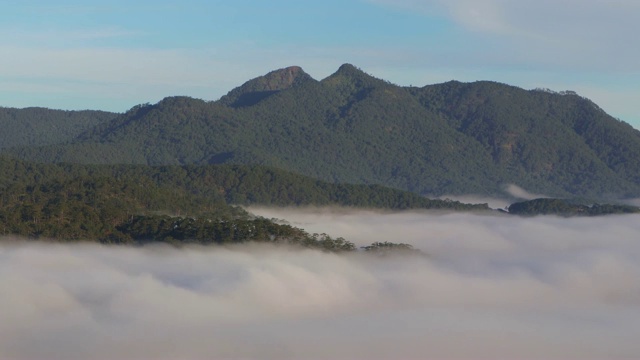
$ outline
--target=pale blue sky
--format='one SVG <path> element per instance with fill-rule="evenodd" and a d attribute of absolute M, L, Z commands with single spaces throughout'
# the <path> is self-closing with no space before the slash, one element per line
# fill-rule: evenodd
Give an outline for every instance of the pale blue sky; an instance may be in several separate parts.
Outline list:
<path fill-rule="evenodd" d="M 289 65 L 298 65 L 315 78 L 321 79 L 331 74 L 343 63 L 351 63 L 376 76 L 400 85 L 422 86 L 454 79 L 462 81 L 495 80 L 529 89 L 543 87 L 558 91 L 573 90 L 593 100 L 609 113 L 640 128 L 640 47 L 636 38 L 640 32 L 640 1 L 634 0 L 236 0 L 73 1 L 36 0 L 0 1 L 0 106 L 20 107 L 37 106 L 64 109 L 99 109 L 122 112 L 139 103 L 156 102 L 166 96 L 185 95 L 212 101 L 249 79 Z"/>

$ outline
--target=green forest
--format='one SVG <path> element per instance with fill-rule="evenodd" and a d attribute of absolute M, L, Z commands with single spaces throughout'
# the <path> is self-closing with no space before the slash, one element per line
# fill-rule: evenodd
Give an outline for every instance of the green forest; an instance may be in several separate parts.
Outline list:
<path fill-rule="evenodd" d="M 492 213 L 488 205 L 429 198 L 434 196 L 465 194 L 505 197 L 505 187 L 512 183 L 553 198 L 515 202 L 507 209 L 510 214 L 528 216 L 537 215 L 590 216 L 639 212 L 638 208 L 616 202 L 620 199 L 640 196 L 640 133 L 629 125 L 611 117 L 591 101 L 572 92 L 526 90 L 494 82 L 459 83 L 454 81 L 421 87 L 400 87 L 372 76 L 347 63 L 330 76 L 318 82 L 298 67 L 283 68 L 249 81 L 214 102 L 184 97 L 168 97 L 156 104 L 141 104 L 122 114 L 97 111 L 67 111 L 38 108 L 0 108 L 0 230 L 3 234 L 50 241 L 95 241 L 122 244 L 143 244 L 148 242 L 222 244 L 250 241 L 285 243 L 334 251 L 350 251 L 356 248 L 345 239 L 316 234 L 247 213 L 243 206 L 339 206 L 399 210 L 419 209 Z M 362 249 L 383 254 L 391 250 L 413 251 L 409 245 L 383 242 Z"/>
<path fill-rule="evenodd" d="M 74 117 L 68 114 L 52 112 L 50 118 L 69 124 L 90 116 L 93 122 L 73 133 L 61 127 L 59 135 L 53 129 L 36 147 L 33 139 L 24 139 L 24 125 L 37 115 L 34 109 L 12 110 L 15 121 L 4 119 L 7 138 L 16 140 L 2 146 L 2 152 L 25 160 L 52 163 L 176 165 L 234 164 L 269 166 L 333 183 L 380 185 L 429 196 L 468 194 L 504 196 L 505 185 L 516 184 L 530 191 L 556 197 L 582 196 L 607 200 L 640 196 L 640 133 L 629 125 L 608 115 L 593 102 L 572 92 L 553 92 L 546 90 L 528 90 L 488 81 L 470 83 L 452 82 L 421 87 L 400 87 L 369 75 L 354 66 L 345 64 L 332 75 L 318 82 L 298 67 L 281 69 L 249 81 L 216 101 L 207 101 L 185 97 L 168 97 L 156 104 L 141 104 L 122 114 L 99 113 L 94 116 L 83 112 Z"/>
<path fill-rule="evenodd" d="M 339 205 L 357 208 L 404 209 L 427 209 L 443 211 L 491 211 L 486 204 L 466 204 L 455 201 L 428 199 L 409 192 L 371 185 L 332 184 L 279 170 L 257 166 L 227 165 L 180 166 L 44 164 L 31 163 L 0 156 L 0 229 L 3 235 L 16 235 L 32 239 L 63 241 L 98 241 L 103 243 L 132 244 L 160 241 L 176 245 L 185 243 L 222 244 L 250 241 L 285 243 L 333 251 L 352 250 L 354 245 L 342 239 L 333 239 L 325 235 L 309 234 L 300 229 L 249 214 L 238 205 L 317 206 Z"/>
<path fill-rule="evenodd" d="M 631 205 L 615 204 L 581 203 L 579 200 L 546 198 L 542 198 L 533 200 L 518 202 L 510 205 L 508 208 L 510 214 L 526 216 L 545 215 L 555 215 L 568 217 L 571 216 L 595 216 L 619 214 L 635 214 L 640 213 L 640 208 Z"/>

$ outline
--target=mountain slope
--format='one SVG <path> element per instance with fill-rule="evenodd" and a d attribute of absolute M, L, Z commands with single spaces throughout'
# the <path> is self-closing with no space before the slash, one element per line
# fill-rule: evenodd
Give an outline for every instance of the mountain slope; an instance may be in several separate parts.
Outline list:
<path fill-rule="evenodd" d="M 640 132 L 611 117 L 590 101 L 574 94 L 531 91 L 493 82 L 460 83 L 452 82 L 418 88 L 397 86 L 371 76 L 351 65 L 345 64 L 327 78 L 317 82 L 297 67 L 281 69 L 249 81 L 214 103 L 179 96 L 167 98 L 154 105 L 139 106 L 78 136 L 73 143 L 39 148 L 10 149 L 11 153 L 26 159 L 54 162 L 168 164 L 208 164 L 231 163 L 267 165 L 328 181 L 384 185 L 430 195 L 473 193 L 491 195 L 501 194 L 505 185 L 516 184 L 534 192 L 557 196 L 621 197 L 640 196 Z"/>
<path fill-rule="evenodd" d="M 220 102 L 231 107 L 241 107 L 253 105 L 278 92 L 308 81 L 315 81 L 297 65 L 273 71 L 263 76 L 251 80 L 245 83 L 241 86 L 231 91 L 220 99 Z"/>
<path fill-rule="evenodd" d="M 527 91 L 497 83 L 485 82 L 466 84 L 453 82 L 424 88 L 417 92 L 426 106 L 434 106 L 433 98 L 441 97 L 436 109 L 450 120 L 457 130 L 474 139 L 490 154 L 495 164 L 504 169 L 522 186 L 533 188 L 538 182 L 553 182 L 560 185 L 568 193 L 586 193 L 590 191 L 602 194 L 612 191 L 616 192 L 639 184 L 640 133 L 629 125 L 610 117 L 589 100 L 572 93 L 561 94 L 544 91 Z"/>
<path fill-rule="evenodd" d="M 218 165 L 152 166 L 138 165 L 37 164 L 0 156 L 0 208 L 7 201 L 18 201 L 34 196 L 31 190 L 48 182 L 60 184 L 71 182 L 78 184 L 83 188 L 92 188 L 91 183 L 118 182 L 124 191 L 139 189 L 137 194 L 129 194 L 142 204 L 154 204 L 153 209 L 172 213 L 184 212 L 194 215 L 217 204 L 295 206 L 342 206 L 387 209 L 436 209 L 459 210 L 488 210 L 487 204 L 470 205 L 448 200 L 432 200 L 413 193 L 374 185 L 332 184 L 278 169 L 260 166 L 232 165 L 228 164 Z M 148 195 L 158 187 L 164 193 L 157 196 Z M 16 187 L 22 190 L 16 191 L 9 190 Z"/>
<path fill-rule="evenodd" d="M 0 148 L 24 146 L 39 146 L 59 143 L 71 140 L 83 132 L 111 119 L 118 114 L 100 111 L 73 111 L 53 110 L 42 108 L 29 108 L 21 109 L 0 107 L 0 142 Z"/>

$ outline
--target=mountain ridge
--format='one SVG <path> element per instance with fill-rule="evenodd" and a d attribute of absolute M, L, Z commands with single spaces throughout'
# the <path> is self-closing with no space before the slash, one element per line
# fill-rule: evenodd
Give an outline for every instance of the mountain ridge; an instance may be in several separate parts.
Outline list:
<path fill-rule="evenodd" d="M 232 107 L 243 107 L 253 105 L 271 95 L 306 81 L 315 81 L 312 77 L 305 72 L 300 66 L 290 66 L 288 67 L 272 71 L 262 76 L 257 77 L 246 82 L 242 85 L 232 90 L 221 98 L 219 102 Z"/>
<path fill-rule="evenodd" d="M 571 92 L 556 93 L 537 90 L 525 90 L 514 86 L 488 81 L 465 83 L 454 81 L 421 87 L 402 87 L 374 77 L 352 65 L 344 64 L 334 73 L 317 82 L 299 67 L 286 67 L 248 81 L 214 102 L 184 97 L 169 97 L 153 105 L 140 105 L 79 135 L 71 143 L 40 148 L 27 147 L 4 150 L 25 159 L 49 162 L 172 164 L 232 163 L 266 165 L 333 182 L 378 184 L 430 195 L 473 193 L 491 195 L 501 194 L 505 184 L 516 184 L 534 192 L 558 196 L 584 196 L 619 197 L 640 196 L 640 133 L 629 125 L 611 117 L 591 101 Z"/>

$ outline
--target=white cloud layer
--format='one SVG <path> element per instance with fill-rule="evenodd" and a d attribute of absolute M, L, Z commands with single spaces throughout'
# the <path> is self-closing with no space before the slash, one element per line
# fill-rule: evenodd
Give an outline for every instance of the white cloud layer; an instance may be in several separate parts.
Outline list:
<path fill-rule="evenodd" d="M 159 359 L 247 358 L 298 359 L 468 359 L 501 358 L 526 359 L 616 359 L 640 357 L 640 347 L 636 338 L 640 330 L 640 245 L 636 240 L 640 227 L 637 217 L 611 217 L 584 219 L 494 217 L 462 214 L 397 213 L 256 209 L 264 215 L 285 218 L 312 231 L 327 231 L 361 244 L 386 240 L 409 243 L 429 253 L 429 257 L 370 258 L 361 254 L 339 255 L 256 246 L 225 248 L 193 248 L 178 250 L 159 247 L 132 248 L 85 245 L 47 245 L 5 241 L 0 248 L 0 359 L 112 359 L 116 358 Z"/>

